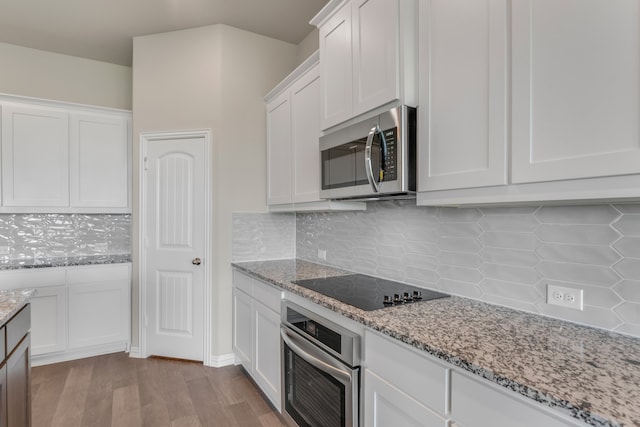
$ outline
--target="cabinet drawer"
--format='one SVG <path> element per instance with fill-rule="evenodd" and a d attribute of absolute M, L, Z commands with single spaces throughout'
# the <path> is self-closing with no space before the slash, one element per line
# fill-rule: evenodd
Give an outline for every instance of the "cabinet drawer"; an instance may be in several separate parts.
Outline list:
<path fill-rule="evenodd" d="M 234 274 L 233 283 L 236 288 L 242 291 L 251 296 L 253 296 L 253 287 L 254 279 L 244 274 L 234 270 Z"/>
<path fill-rule="evenodd" d="M 553 414 L 551 409 L 538 404 L 532 400 L 520 396 L 513 392 L 499 390 L 497 386 L 479 378 L 477 380 L 466 375 L 453 371 L 451 375 L 451 416 L 458 422 L 470 427 L 518 426 L 523 427 L 536 427 L 540 426 L 551 427 L 584 426 L 585 424 L 559 414 Z"/>
<path fill-rule="evenodd" d="M 446 413 L 447 379 L 449 369 L 427 358 L 426 354 L 422 355 L 411 349 L 401 343 L 366 330 L 365 335 L 365 357 L 366 367 L 374 372 L 400 390 L 413 398 L 421 404 L 440 413 Z"/>
<path fill-rule="evenodd" d="M 77 267 L 69 268 L 67 273 L 69 285 L 94 283 L 98 282 L 115 281 L 129 281 L 129 263 L 124 264 L 122 264 L 99 266 Z"/>
<path fill-rule="evenodd" d="M 28 304 L 20 310 L 6 325 L 6 350 L 9 354 L 27 333 L 29 331 L 31 324 L 31 305 Z"/>
<path fill-rule="evenodd" d="M 39 287 L 64 285 L 66 282 L 66 270 L 57 268 L 46 268 L 44 269 L 27 269 L 11 271 L 6 271 L 0 272 L 0 280 L 3 284 L 0 288 L 5 289 L 35 288 Z"/>
<path fill-rule="evenodd" d="M 282 296 L 282 292 L 277 289 L 272 287 L 269 285 L 259 281 L 256 281 L 253 290 L 253 295 L 254 299 L 275 312 L 279 314 Z"/>

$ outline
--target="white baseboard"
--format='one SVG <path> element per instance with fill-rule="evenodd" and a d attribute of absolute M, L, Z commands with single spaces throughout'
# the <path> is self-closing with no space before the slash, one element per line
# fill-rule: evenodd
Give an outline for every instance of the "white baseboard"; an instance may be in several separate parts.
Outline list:
<path fill-rule="evenodd" d="M 138 347 L 131 347 L 129 353 L 129 357 L 134 358 L 144 358 L 140 353 L 140 348 Z"/>
<path fill-rule="evenodd" d="M 205 365 L 205 366 L 216 367 L 218 368 L 233 365 L 235 362 L 235 356 L 234 352 L 229 354 L 221 355 L 210 355 L 209 359 Z"/>
<path fill-rule="evenodd" d="M 79 359 L 107 354 L 127 351 L 127 343 L 116 343 L 112 344 L 95 346 L 76 350 L 70 350 L 62 352 L 51 353 L 39 355 L 32 355 L 31 360 L 31 366 L 35 367 L 45 365 Z"/>

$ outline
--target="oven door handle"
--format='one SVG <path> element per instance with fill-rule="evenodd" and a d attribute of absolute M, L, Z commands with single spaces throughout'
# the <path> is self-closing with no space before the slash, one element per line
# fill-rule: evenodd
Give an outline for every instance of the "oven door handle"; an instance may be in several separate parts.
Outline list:
<path fill-rule="evenodd" d="M 284 343 L 300 357 L 318 369 L 333 376 L 344 384 L 350 384 L 352 377 L 352 373 L 344 368 L 341 363 L 300 336 L 285 327 L 281 327 L 281 336 Z"/>

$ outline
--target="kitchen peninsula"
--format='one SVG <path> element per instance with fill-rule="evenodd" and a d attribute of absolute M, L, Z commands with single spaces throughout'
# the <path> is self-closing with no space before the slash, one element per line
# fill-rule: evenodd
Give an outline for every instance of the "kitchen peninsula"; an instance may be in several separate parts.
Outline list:
<path fill-rule="evenodd" d="M 371 311 L 363 311 L 295 284 L 298 280 L 347 274 L 347 271 L 299 260 L 280 260 L 234 263 L 236 270 L 327 308 L 343 316 L 405 344 L 450 367 L 449 379 L 453 384 L 453 393 L 446 412 L 457 421 L 455 409 L 451 410 L 456 403 L 455 381 L 464 377 L 473 377 L 502 391 L 539 404 L 559 413 L 595 426 L 640 426 L 640 409 L 637 404 L 640 399 L 640 340 L 623 335 L 460 297 L 453 297 Z"/>

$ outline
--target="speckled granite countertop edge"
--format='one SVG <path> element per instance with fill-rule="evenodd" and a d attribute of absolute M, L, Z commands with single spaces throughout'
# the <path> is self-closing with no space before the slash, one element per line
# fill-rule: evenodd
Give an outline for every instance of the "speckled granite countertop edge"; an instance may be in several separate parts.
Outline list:
<path fill-rule="evenodd" d="M 263 281 L 310 300 L 337 313 L 425 352 L 437 358 L 508 389 L 516 393 L 550 407 L 564 414 L 594 426 L 613 427 L 619 427 L 630 424 L 622 424 L 594 413 L 574 402 L 556 396 L 552 393 L 543 391 L 507 376 L 501 375 L 466 358 L 462 355 L 453 354 L 445 349 L 441 349 L 421 339 L 417 339 L 405 333 L 399 333 L 397 329 L 387 326 L 375 316 L 356 308 L 297 285 L 293 282 L 294 278 L 283 272 L 265 272 L 255 268 L 256 265 L 265 265 L 261 262 L 232 263 L 233 267 Z M 309 266 L 309 273 L 297 278 L 311 278 L 314 266 L 323 276 L 349 274 L 353 273 L 341 269 L 295 260 L 281 260 L 280 263 L 296 263 Z M 487 305 L 496 310 L 513 312 L 523 316 L 542 316 L 521 312 L 506 308 L 476 301 L 474 304 Z M 473 301 L 458 297 L 451 297 L 451 301 Z M 555 319 L 549 320 L 561 324 L 572 324 Z M 632 425 L 640 425 L 639 422 L 631 421 Z M 390 315 L 391 311 L 386 311 L 385 315 Z"/>
<path fill-rule="evenodd" d="M 131 262 L 131 254 L 115 254 L 113 255 L 90 255 L 74 256 L 46 257 L 34 259 L 0 261 L 0 271 L 27 269 L 33 269 L 57 267 L 65 267 L 89 265 L 103 265 L 110 264 L 127 263 Z"/>
<path fill-rule="evenodd" d="M 0 290 L 0 327 L 4 326 L 10 319 L 26 305 L 37 292 L 35 289 L 20 289 L 16 290 Z"/>

